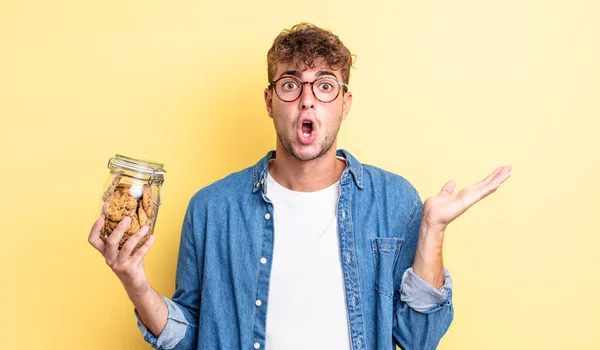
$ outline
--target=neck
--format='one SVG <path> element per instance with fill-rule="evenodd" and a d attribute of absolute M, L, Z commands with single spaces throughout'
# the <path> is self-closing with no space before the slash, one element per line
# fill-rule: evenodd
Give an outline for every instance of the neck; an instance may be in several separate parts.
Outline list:
<path fill-rule="evenodd" d="M 336 158 L 335 142 L 328 152 L 317 158 L 309 161 L 300 160 L 292 156 L 278 144 L 276 151 L 276 157 L 269 165 L 269 173 L 277 183 L 291 190 L 301 192 L 314 192 L 329 187 L 339 180 L 345 167 L 345 162 Z"/>

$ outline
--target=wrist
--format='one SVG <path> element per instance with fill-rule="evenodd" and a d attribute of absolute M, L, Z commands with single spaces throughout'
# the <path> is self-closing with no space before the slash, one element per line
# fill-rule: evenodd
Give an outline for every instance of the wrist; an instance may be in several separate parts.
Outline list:
<path fill-rule="evenodd" d="M 139 288 L 131 289 L 133 288 L 125 288 L 128 296 L 134 304 L 144 299 L 150 294 L 151 288 L 148 282 L 143 287 Z"/>
<path fill-rule="evenodd" d="M 420 231 L 415 260 L 420 260 L 420 263 L 426 266 L 438 263 L 442 261 L 443 244 L 445 231 L 437 228 L 432 228 L 424 224 L 422 224 Z"/>
<path fill-rule="evenodd" d="M 433 244 L 437 244 L 442 245 L 445 234 L 445 228 L 438 227 L 436 226 L 432 226 L 428 224 L 423 220 L 420 228 L 419 237 L 419 241 L 423 240 L 424 243 Z"/>

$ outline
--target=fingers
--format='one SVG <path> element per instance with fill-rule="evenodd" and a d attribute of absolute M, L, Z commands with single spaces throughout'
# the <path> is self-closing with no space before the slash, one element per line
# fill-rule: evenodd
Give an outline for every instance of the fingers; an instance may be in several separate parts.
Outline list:
<path fill-rule="evenodd" d="M 505 181 L 511 176 L 510 172 L 512 168 L 513 167 L 509 165 L 504 167 L 503 167 L 502 171 L 498 174 L 496 176 L 490 183 L 490 188 L 494 190 L 496 189 Z"/>
<path fill-rule="evenodd" d="M 106 261 L 109 266 L 115 262 L 119 252 L 118 249 L 120 240 L 121 240 L 124 234 L 129 227 L 131 223 L 131 218 L 127 216 L 120 221 L 120 222 L 112 232 L 108 238 L 106 243 L 105 256 Z"/>
<path fill-rule="evenodd" d="M 510 176 L 510 171 L 512 168 L 512 166 L 509 165 L 496 168 L 493 172 L 484 179 L 472 186 L 470 188 L 478 192 L 485 191 L 487 192 L 495 190 L 496 188 Z M 442 195 L 452 194 L 456 186 L 455 181 L 449 181 L 443 187 L 439 194 Z"/>
<path fill-rule="evenodd" d="M 507 166 L 503 166 L 496 169 L 493 173 L 488 176 L 483 180 L 471 187 L 473 187 L 480 191 L 486 191 L 484 192 L 495 190 L 505 180 L 510 176 L 510 171 L 512 168 L 512 166 L 508 165 Z"/>
<path fill-rule="evenodd" d="M 148 226 L 144 226 L 140 229 L 126 241 L 119 253 L 117 260 L 121 262 L 127 261 L 131 256 L 139 241 L 147 234 L 149 228 Z"/>
<path fill-rule="evenodd" d="M 90 232 L 88 239 L 88 242 L 96 249 L 102 254 L 104 254 L 105 250 L 105 246 L 104 242 L 100 239 L 100 231 L 102 227 L 104 224 L 104 219 L 100 216 L 93 225 Z"/>
<path fill-rule="evenodd" d="M 500 185 L 509 177 L 512 166 L 508 165 L 498 168 L 483 180 L 472 186 L 466 188 L 459 192 L 458 196 L 463 200 L 467 207 L 469 207 L 478 202 L 482 199 L 495 192 Z"/>
<path fill-rule="evenodd" d="M 489 183 L 502 171 L 503 167 L 498 167 L 498 168 L 493 171 L 493 172 L 484 179 L 475 185 L 475 186 L 479 186 L 484 185 Z"/>
<path fill-rule="evenodd" d="M 479 183 L 475 188 L 478 197 L 476 201 L 480 200 L 495 192 L 502 183 L 511 176 L 510 172 L 513 166 L 508 165 L 498 168 L 493 173 L 485 179 L 488 181 Z"/>
<path fill-rule="evenodd" d="M 131 263 L 135 265 L 139 264 L 140 260 L 141 262 L 145 256 L 148 252 L 152 246 L 154 242 L 154 235 L 150 235 L 146 241 L 133 255 L 131 259 Z"/>

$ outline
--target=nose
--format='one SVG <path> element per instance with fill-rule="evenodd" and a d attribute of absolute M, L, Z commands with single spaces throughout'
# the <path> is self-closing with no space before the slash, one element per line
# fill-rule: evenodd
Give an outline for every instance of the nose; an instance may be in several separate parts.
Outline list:
<path fill-rule="evenodd" d="M 302 93 L 299 99 L 300 99 L 299 104 L 299 109 L 303 110 L 307 109 L 311 109 L 314 108 L 315 104 L 316 97 L 314 95 L 312 88 L 312 84 L 309 82 L 303 82 L 303 86 Z"/>

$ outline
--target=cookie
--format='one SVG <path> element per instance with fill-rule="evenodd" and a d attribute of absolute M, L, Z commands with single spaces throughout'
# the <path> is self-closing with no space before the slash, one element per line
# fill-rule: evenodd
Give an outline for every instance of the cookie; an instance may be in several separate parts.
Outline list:
<path fill-rule="evenodd" d="M 140 227 L 146 225 L 147 225 L 148 219 L 148 218 L 144 209 L 143 210 L 143 206 L 142 201 L 140 201 L 140 205 L 138 207 L 138 218 Z"/>
<path fill-rule="evenodd" d="M 144 187 L 142 199 L 144 209 L 148 218 L 153 218 L 156 214 L 156 205 L 154 202 L 154 200 L 151 186 L 145 185 Z"/>
<path fill-rule="evenodd" d="M 123 210 L 119 206 L 119 199 L 120 195 L 116 192 L 114 192 L 105 200 L 102 211 L 105 216 L 110 220 L 119 222 L 122 218 L 123 214 Z"/>
<path fill-rule="evenodd" d="M 108 234 L 112 233 L 117 226 L 118 224 L 118 222 L 111 221 L 109 220 L 105 220 L 105 228 Z"/>
<path fill-rule="evenodd" d="M 130 215 L 133 211 L 134 215 L 138 205 L 138 202 L 136 198 L 129 194 L 128 188 L 122 187 L 118 187 L 112 194 L 108 196 L 103 206 L 103 212 L 109 220 L 117 222 L 121 221 L 125 215 Z"/>
<path fill-rule="evenodd" d="M 133 196 L 129 193 L 129 188 L 122 188 L 120 189 L 121 193 L 121 204 L 122 202 L 124 209 L 125 207 L 128 211 L 132 211 L 135 212 L 137 208 L 138 204 L 138 200 Z"/>
<path fill-rule="evenodd" d="M 124 237 L 127 235 L 131 236 L 132 235 L 140 229 L 140 226 L 137 214 L 134 213 L 129 215 L 131 218 L 131 222 L 129 227 L 125 233 Z"/>

